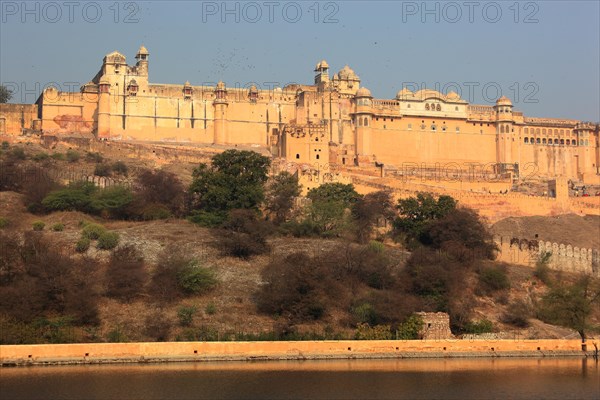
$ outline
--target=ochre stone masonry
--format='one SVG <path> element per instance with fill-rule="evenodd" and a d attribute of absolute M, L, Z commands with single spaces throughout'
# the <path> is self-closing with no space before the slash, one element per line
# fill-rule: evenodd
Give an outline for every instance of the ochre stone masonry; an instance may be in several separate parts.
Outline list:
<path fill-rule="evenodd" d="M 449 340 L 421 340 L 401 341 L 385 340 L 363 341 L 312 341 L 290 342 L 173 342 L 151 343 L 107 343 L 40 345 L 0 345 L 0 365 L 13 365 L 69 363 L 119 362 L 178 361 L 236 360 L 315 359 L 390 358 L 427 357 L 461 357 L 534 356 L 538 357 L 563 355 L 583 356 L 581 340 Z"/>
<path fill-rule="evenodd" d="M 510 263 L 535 267 L 537 262 L 546 254 L 550 254 L 546 264 L 551 269 L 574 273 L 581 273 L 590 275 L 600 277 L 600 251 L 597 249 L 591 249 L 581 248 L 567 244 L 563 244 L 540 241 L 515 238 L 509 238 L 496 236 L 494 239 L 499 248 L 498 260 Z"/>
<path fill-rule="evenodd" d="M 133 141 L 196 143 L 224 145 L 252 145 L 267 149 L 274 155 L 302 164 L 376 165 L 393 169 L 405 163 L 465 167 L 475 164 L 489 166 L 493 173 L 543 177 L 562 176 L 584 182 L 598 182 L 600 164 L 599 125 L 576 120 L 529 117 L 514 109 L 510 100 L 502 96 L 493 106 L 470 104 L 454 92 L 442 93 L 428 89 L 412 92 L 405 88 L 399 91 L 394 99 L 377 99 L 363 86 L 357 74 L 347 65 L 330 78 L 329 65 L 323 60 L 316 65 L 313 85 L 293 84 L 270 90 L 263 90 L 249 83 L 246 87 L 229 87 L 223 82 L 200 86 L 184 82 L 177 84 L 154 84 L 149 81 L 149 51 L 143 46 L 137 51 L 135 65 L 128 65 L 124 55 L 116 51 L 105 56 L 99 71 L 78 93 L 60 92 L 51 88 L 45 89 L 35 105 L 12 105 L 0 107 L 0 133 L 19 134 L 31 130 L 54 135 L 64 133 L 89 133 L 100 139 Z"/>

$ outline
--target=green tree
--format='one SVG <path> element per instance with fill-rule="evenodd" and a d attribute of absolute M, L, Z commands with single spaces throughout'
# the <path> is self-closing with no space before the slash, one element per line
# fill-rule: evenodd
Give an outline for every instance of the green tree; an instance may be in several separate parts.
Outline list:
<path fill-rule="evenodd" d="M 396 234 L 403 234 L 407 243 L 410 244 L 423 239 L 423 234 L 430 223 L 445 216 L 456 208 L 457 201 L 450 196 L 442 195 L 437 200 L 429 193 L 418 193 L 416 197 L 410 197 L 406 199 L 400 199 L 396 207 L 400 214 L 394 222 L 394 229 Z"/>
<path fill-rule="evenodd" d="M 274 223 L 279 224 L 286 221 L 294 205 L 294 199 L 300 195 L 301 191 L 301 187 L 298 182 L 298 177 L 287 172 L 281 172 L 270 180 L 267 185 L 266 196 L 266 208 L 271 215 Z"/>
<path fill-rule="evenodd" d="M 4 85 L 0 85 L 0 103 L 6 103 L 12 98 L 13 94 L 13 92 L 5 86 Z"/>
<path fill-rule="evenodd" d="M 581 337 L 583 346 L 585 346 L 587 336 L 586 333 L 590 328 L 589 321 L 589 317 L 593 310 L 594 305 L 600 301 L 600 280 L 593 278 L 588 275 L 584 275 L 573 284 L 569 284 L 562 281 L 555 282 L 550 290 L 542 299 L 539 305 L 538 314 L 541 319 L 546 322 L 570 328 L 578 332 Z"/>
<path fill-rule="evenodd" d="M 228 211 L 234 209 L 258 209 L 264 198 L 264 184 L 267 180 L 267 174 L 270 163 L 270 159 L 255 152 L 249 151 L 228 150 L 220 154 L 213 156 L 211 166 L 202 163 L 193 171 L 193 181 L 190 187 L 190 192 L 193 197 L 192 202 L 192 209 L 218 215 L 224 220 Z"/>
<path fill-rule="evenodd" d="M 309 191 L 307 197 L 309 198 L 314 202 L 324 202 L 322 201 L 342 203 L 343 208 L 348 208 L 361 197 L 356 191 L 352 184 L 332 183 L 326 183 L 310 190 Z"/>
<path fill-rule="evenodd" d="M 358 199 L 352 206 L 352 216 L 355 222 L 356 234 L 358 241 L 365 244 L 369 239 L 375 225 L 380 217 L 390 221 L 393 216 L 393 206 L 391 193 L 387 191 L 377 191 L 366 195 Z"/>

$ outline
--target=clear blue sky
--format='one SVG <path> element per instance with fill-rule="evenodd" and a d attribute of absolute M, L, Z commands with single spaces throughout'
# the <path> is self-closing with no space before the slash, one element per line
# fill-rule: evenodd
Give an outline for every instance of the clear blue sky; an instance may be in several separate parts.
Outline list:
<path fill-rule="evenodd" d="M 150 51 L 150 81 L 156 83 L 183 83 L 187 80 L 196 85 L 221 80 L 232 86 L 255 82 L 263 88 L 277 81 L 282 85 L 289 82 L 312 83 L 315 62 L 326 58 L 334 73 L 348 63 L 377 98 L 392 98 L 403 85 L 457 90 L 455 82 L 465 99 L 481 104 L 490 104 L 498 91 L 512 99 L 516 108 L 532 116 L 569 118 L 600 121 L 600 9 L 598 1 L 522 1 L 391 2 L 336 1 L 328 2 L 259 1 L 255 2 L 151 2 L 135 1 L 126 3 L 77 1 L 67 4 L 62 1 L 40 2 L 3 1 L 0 5 L 0 81 L 5 84 L 18 83 L 21 87 L 12 102 L 34 102 L 36 89 L 55 81 L 65 89 L 70 82 L 81 84 L 90 80 L 98 70 L 104 55 L 114 50 L 122 51 L 131 65 L 140 43 Z"/>

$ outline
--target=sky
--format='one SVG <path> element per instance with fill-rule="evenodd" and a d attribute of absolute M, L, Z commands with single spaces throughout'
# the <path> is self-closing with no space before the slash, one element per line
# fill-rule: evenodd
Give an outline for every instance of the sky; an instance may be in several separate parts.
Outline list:
<path fill-rule="evenodd" d="M 326 59 L 333 74 L 348 64 L 377 98 L 391 99 L 403 86 L 413 90 L 427 87 L 445 93 L 453 89 L 471 103 L 490 105 L 501 95 L 509 97 L 517 110 L 529 116 L 567 118 L 600 122 L 600 1 L 373 1 L 257 1 L 253 2 L 221 1 L 129 1 L 125 2 L 73 1 L 28 2 L 3 0 L 0 4 L 0 82 L 15 91 L 13 103 L 34 103 L 43 87 L 54 85 L 65 91 L 73 90 L 92 79 L 101 66 L 103 56 L 115 50 L 124 54 L 130 66 L 140 45 L 145 45 L 150 53 L 150 82 L 182 84 L 188 79 L 193 85 L 210 84 L 222 80 L 229 86 L 245 87 L 252 83 L 264 89 L 291 83 L 312 83 L 316 62 Z"/>

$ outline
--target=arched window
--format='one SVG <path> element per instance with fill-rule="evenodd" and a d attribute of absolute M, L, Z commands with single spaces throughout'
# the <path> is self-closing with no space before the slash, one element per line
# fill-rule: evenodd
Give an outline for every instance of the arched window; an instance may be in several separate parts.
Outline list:
<path fill-rule="evenodd" d="M 540 130 L 541 129 L 537 128 L 536 127 L 535 134 L 539 135 L 540 134 Z"/>
<path fill-rule="evenodd" d="M 441 111 L 441 105 L 439 104 L 437 104 L 436 109 L 436 111 Z"/>
<path fill-rule="evenodd" d="M 525 137 L 524 139 L 524 143 L 527 144 L 529 143 L 529 141 L 528 137 Z"/>
<path fill-rule="evenodd" d="M 369 126 L 368 119 L 367 117 L 364 117 L 364 125 L 365 127 Z"/>
<path fill-rule="evenodd" d="M 504 133 L 504 127 L 502 124 L 500 127 L 500 133 Z"/>
<path fill-rule="evenodd" d="M 528 134 L 529 133 L 529 129 L 528 128 L 524 128 L 524 134 Z"/>
<path fill-rule="evenodd" d="M 570 145 L 571 144 L 569 139 L 566 140 L 566 145 Z"/>
<path fill-rule="evenodd" d="M 564 139 L 560 139 L 560 144 L 562 145 L 566 144 L 565 143 Z"/>
<path fill-rule="evenodd" d="M 546 129 L 542 129 L 542 134 L 545 135 L 546 133 Z"/>
<path fill-rule="evenodd" d="M 296 159 L 300 159 L 300 156 L 297 152 L 296 157 Z"/>
<path fill-rule="evenodd" d="M 546 139 L 544 139 L 546 138 L 542 139 L 542 144 L 546 144 Z M 539 142 L 539 139 L 538 140 Z"/>
<path fill-rule="evenodd" d="M 530 143 L 533 144 L 534 144 L 534 138 L 532 137 L 530 137 Z"/>
<path fill-rule="evenodd" d="M 360 117 L 358 117 L 358 125 L 359 127 L 362 126 L 362 118 Z"/>
<path fill-rule="evenodd" d="M 425 108 L 428 112 L 430 109 L 430 107 L 428 103 L 426 103 Z"/>
<path fill-rule="evenodd" d="M 537 144 L 540 144 L 540 138 L 537 138 L 536 141 Z"/>
<path fill-rule="evenodd" d="M 559 139 L 554 139 L 554 144 L 557 145 L 559 144 Z"/>

